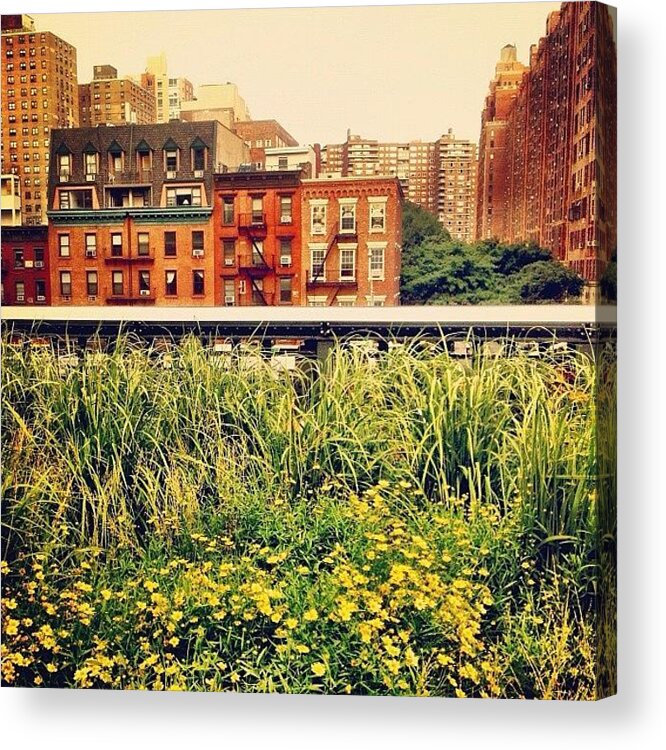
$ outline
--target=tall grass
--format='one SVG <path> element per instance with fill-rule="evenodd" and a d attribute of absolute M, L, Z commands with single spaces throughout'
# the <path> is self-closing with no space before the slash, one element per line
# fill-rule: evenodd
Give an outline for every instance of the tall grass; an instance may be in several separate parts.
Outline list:
<path fill-rule="evenodd" d="M 488 633 L 502 632 L 510 658 L 504 694 L 556 696 L 555 683 L 540 672 L 533 676 L 535 653 L 555 660 L 574 622 L 587 650 L 596 621 L 601 622 L 596 648 L 613 662 L 613 587 L 597 592 L 602 567 L 611 581 L 614 568 L 614 366 L 604 352 L 596 359 L 575 351 L 553 357 L 483 356 L 460 360 L 426 341 L 391 347 L 382 355 L 336 345 L 326 360 L 288 375 L 255 356 L 216 354 L 193 337 L 165 351 L 121 337 L 109 354 L 85 352 L 74 362 L 49 349 L 2 345 L 3 559 L 10 564 L 35 554 L 63 562 L 82 549 L 102 549 L 110 560 L 125 550 L 142 558 L 157 548 L 181 554 L 192 534 L 218 528 L 245 548 L 298 546 L 302 561 L 311 566 L 339 543 L 352 555 L 361 554 L 367 533 L 350 522 L 345 506 L 379 487 L 398 488 L 391 500 L 393 511 L 430 539 L 443 514 L 454 523 L 469 523 L 469 550 L 488 548 L 488 581 L 497 609 Z M 544 595 L 542 606 L 560 619 L 561 630 L 543 634 L 525 614 Z M 525 582 L 531 576 L 544 582 L 547 592 L 535 594 Z M 612 690 L 614 668 L 593 678 Z M 568 656 L 551 667 L 564 674 Z M 561 576 L 571 583 L 559 597 Z"/>

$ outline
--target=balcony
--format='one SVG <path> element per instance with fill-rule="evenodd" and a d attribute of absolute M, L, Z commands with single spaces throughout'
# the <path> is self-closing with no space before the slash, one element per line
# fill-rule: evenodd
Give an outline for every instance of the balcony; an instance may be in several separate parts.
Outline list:
<path fill-rule="evenodd" d="M 133 185 L 143 185 L 152 184 L 153 176 L 152 170 L 140 170 L 138 171 L 109 172 L 106 183 L 108 185 L 122 184 Z"/>
<path fill-rule="evenodd" d="M 273 269 L 271 268 L 263 257 L 256 253 L 242 253 L 239 258 L 238 265 L 239 270 L 248 274 L 252 277 L 263 277 Z"/>
<path fill-rule="evenodd" d="M 139 253 L 135 251 L 132 255 L 127 254 L 127 252 L 122 252 L 119 254 L 110 248 L 105 248 L 103 254 L 105 263 L 112 264 L 144 263 L 153 264 L 155 257 L 155 252 L 153 248 L 149 248 L 147 253 Z"/>
<path fill-rule="evenodd" d="M 306 277 L 306 288 L 321 287 L 338 287 L 354 289 L 358 287 L 358 282 L 356 278 L 350 278 L 342 279 L 330 277 L 325 279 L 325 272 L 320 271 L 314 272 L 308 269 Z"/>
<path fill-rule="evenodd" d="M 251 213 L 247 213 L 239 214 L 238 221 L 238 225 L 240 229 L 252 230 L 253 231 L 265 233 L 267 229 L 266 220 L 266 214 L 257 212 L 253 212 Z"/>

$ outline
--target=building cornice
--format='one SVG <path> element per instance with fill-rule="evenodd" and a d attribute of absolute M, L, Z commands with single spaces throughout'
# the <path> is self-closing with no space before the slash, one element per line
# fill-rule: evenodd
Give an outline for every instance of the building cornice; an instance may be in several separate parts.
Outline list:
<path fill-rule="evenodd" d="M 193 207 L 189 206 L 174 208 L 129 208 L 51 211 L 46 213 L 52 224 L 61 226 L 65 225 L 106 224 L 121 223 L 127 218 L 131 218 L 136 224 L 183 223 L 191 223 L 206 222 L 210 219 L 212 212 L 212 207 Z"/>

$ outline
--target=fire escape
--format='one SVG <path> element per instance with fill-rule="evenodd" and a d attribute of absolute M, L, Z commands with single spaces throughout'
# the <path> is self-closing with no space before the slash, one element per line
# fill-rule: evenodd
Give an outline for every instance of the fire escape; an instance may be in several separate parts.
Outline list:
<path fill-rule="evenodd" d="M 353 229 L 341 231 L 338 221 L 333 226 L 326 240 L 326 248 L 323 260 L 308 272 L 306 288 L 312 290 L 322 286 L 329 290 L 327 301 L 328 307 L 333 305 L 340 291 L 346 288 L 353 289 L 357 288 L 357 278 L 343 279 L 326 279 L 325 270 L 327 261 L 334 246 L 343 241 L 357 242 L 357 234 L 355 224 Z"/>
<path fill-rule="evenodd" d="M 263 289 L 263 279 L 272 271 L 266 260 L 262 244 L 267 234 L 266 215 L 260 211 L 252 211 L 251 213 L 239 214 L 239 234 L 243 232 L 249 241 L 251 248 L 250 253 L 241 253 L 239 260 L 239 270 L 247 276 L 251 285 L 253 301 L 265 305 L 269 304 Z"/>

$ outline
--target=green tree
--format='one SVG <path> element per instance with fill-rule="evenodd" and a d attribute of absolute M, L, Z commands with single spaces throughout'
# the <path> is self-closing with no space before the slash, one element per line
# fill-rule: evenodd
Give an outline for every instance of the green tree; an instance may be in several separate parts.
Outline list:
<path fill-rule="evenodd" d="M 603 274 L 600 280 L 600 285 L 603 298 L 610 302 L 617 302 L 617 255 L 614 253 Z"/>
<path fill-rule="evenodd" d="M 560 302 L 569 297 L 579 297 L 584 283 L 582 278 L 572 270 L 557 262 L 547 261 L 538 261 L 523 267 L 513 278 L 512 282 L 520 300 L 525 303 L 534 303 L 555 301 Z"/>
<path fill-rule="evenodd" d="M 442 226 L 434 215 L 408 200 L 403 203 L 402 226 L 402 246 L 404 251 L 419 245 L 426 240 L 431 239 L 446 241 L 451 239 L 447 230 Z"/>

